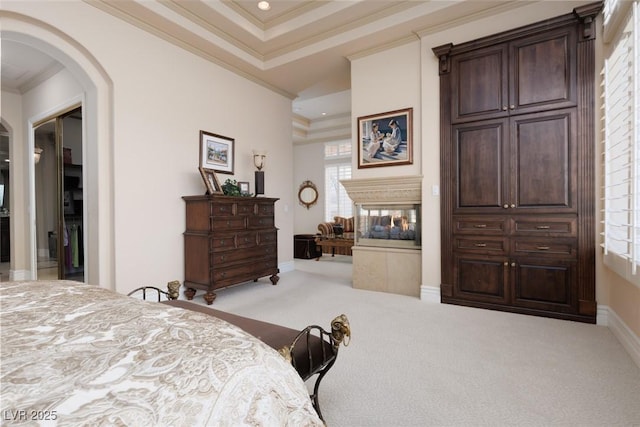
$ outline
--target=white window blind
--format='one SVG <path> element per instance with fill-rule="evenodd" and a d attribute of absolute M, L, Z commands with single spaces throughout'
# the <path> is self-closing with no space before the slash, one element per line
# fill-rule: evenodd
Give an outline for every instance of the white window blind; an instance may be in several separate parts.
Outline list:
<path fill-rule="evenodd" d="M 352 202 L 341 183 L 340 185 L 340 180 L 351 178 L 351 141 L 343 142 L 331 142 L 325 144 L 325 220 L 332 222 L 335 216 L 351 217 L 353 211 Z"/>
<path fill-rule="evenodd" d="M 611 23 L 617 27 L 608 29 L 615 34 L 610 52 L 605 59 L 603 71 L 604 149 L 604 160 L 603 246 L 605 253 L 605 263 L 620 275 L 635 283 L 640 283 L 638 266 L 640 265 L 640 140 L 639 117 L 640 101 L 639 97 L 640 65 L 638 19 L 638 0 L 631 2 L 629 8 L 620 8 L 620 1 L 605 1 L 605 23 Z M 614 16 L 620 13 L 624 14 L 621 19 Z"/>

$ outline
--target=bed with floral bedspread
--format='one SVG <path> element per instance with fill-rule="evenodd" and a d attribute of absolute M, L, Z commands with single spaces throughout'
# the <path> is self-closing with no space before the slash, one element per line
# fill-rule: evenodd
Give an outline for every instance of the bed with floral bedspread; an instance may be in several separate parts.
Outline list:
<path fill-rule="evenodd" d="M 323 425 L 313 408 L 306 389 L 299 375 L 275 350 L 233 325 L 209 315 L 127 297 L 99 287 L 68 281 L 35 281 L 0 283 L 1 364 L 0 370 L 2 425 L 28 425 L 37 422 L 53 425 L 218 426 L 260 425 L 267 426 L 308 426 Z"/>

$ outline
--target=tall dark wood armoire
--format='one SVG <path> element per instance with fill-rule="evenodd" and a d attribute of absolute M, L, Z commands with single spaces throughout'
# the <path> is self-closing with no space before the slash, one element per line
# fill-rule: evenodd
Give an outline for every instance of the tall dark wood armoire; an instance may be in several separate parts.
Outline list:
<path fill-rule="evenodd" d="M 594 59 L 595 19 L 602 6 L 597 3 L 576 9 L 570 14 L 459 45 L 449 44 L 432 49 L 439 58 L 441 113 L 441 234 L 442 268 L 441 301 L 447 303 L 595 323 L 596 317 L 595 285 L 594 160 L 594 103 L 595 66 Z"/>

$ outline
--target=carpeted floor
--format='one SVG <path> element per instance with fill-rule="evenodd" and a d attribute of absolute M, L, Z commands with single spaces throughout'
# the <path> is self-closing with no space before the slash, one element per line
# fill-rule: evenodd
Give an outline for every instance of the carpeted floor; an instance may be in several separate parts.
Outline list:
<path fill-rule="evenodd" d="M 342 312 L 348 315 L 353 333 L 351 344 L 341 350 L 336 364 L 323 381 L 320 390 L 320 404 L 329 427 L 387 426 L 640 426 L 640 370 L 607 327 L 427 302 L 405 296 L 353 289 L 350 284 L 351 266 L 348 257 L 324 257 L 320 260 L 295 260 L 296 270 L 282 274 L 278 286 L 272 286 L 267 278 L 220 291 L 212 307 L 245 316 L 297 328 L 316 323 L 327 328 L 331 319 Z"/>

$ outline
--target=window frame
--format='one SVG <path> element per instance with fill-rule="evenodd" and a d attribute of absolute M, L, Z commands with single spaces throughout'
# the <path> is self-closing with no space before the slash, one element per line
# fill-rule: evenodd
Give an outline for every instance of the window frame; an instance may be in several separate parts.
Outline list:
<path fill-rule="evenodd" d="M 342 216 L 347 218 L 353 216 L 353 204 L 342 184 L 338 184 L 337 208 L 331 199 L 335 194 L 332 188 L 333 185 L 328 174 L 328 169 L 337 168 L 337 177 L 338 181 L 342 179 L 350 179 L 353 173 L 352 156 L 352 144 L 350 140 L 344 140 L 342 141 L 336 141 L 326 142 L 324 146 L 324 157 L 325 209 L 324 216 L 326 222 L 333 222 L 335 216 Z M 342 174 L 340 168 L 348 169 L 348 173 Z"/>

